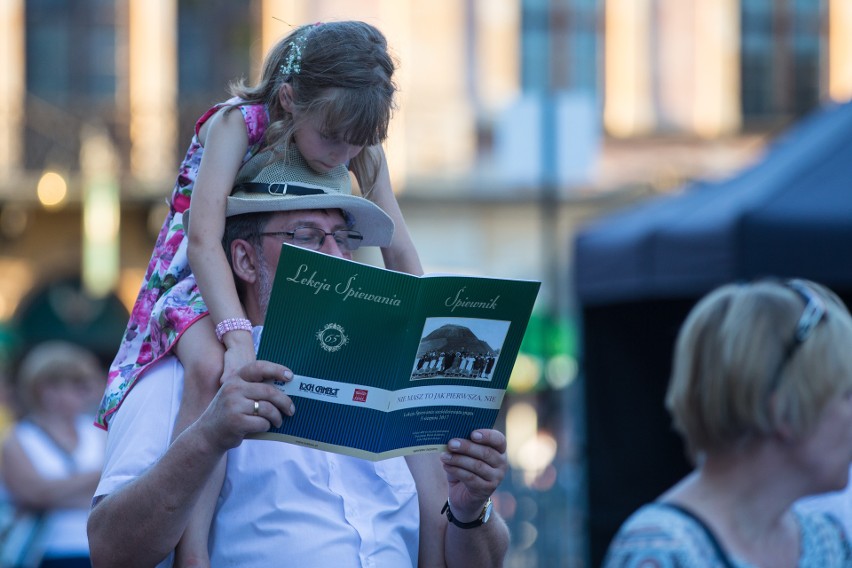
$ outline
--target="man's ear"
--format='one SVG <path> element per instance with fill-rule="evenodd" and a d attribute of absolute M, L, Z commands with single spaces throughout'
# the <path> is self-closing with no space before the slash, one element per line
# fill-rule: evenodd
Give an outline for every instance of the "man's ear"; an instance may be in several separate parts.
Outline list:
<path fill-rule="evenodd" d="M 256 283 L 258 276 L 258 261 L 257 252 L 252 244 L 243 239 L 234 239 L 231 244 L 231 254 L 233 270 L 236 277 L 241 280 L 249 284 Z"/>
<path fill-rule="evenodd" d="M 288 83 L 283 83 L 278 92 L 279 103 L 285 111 L 292 114 L 294 105 L 293 101 L 294 99 L 292 85 Z"/>

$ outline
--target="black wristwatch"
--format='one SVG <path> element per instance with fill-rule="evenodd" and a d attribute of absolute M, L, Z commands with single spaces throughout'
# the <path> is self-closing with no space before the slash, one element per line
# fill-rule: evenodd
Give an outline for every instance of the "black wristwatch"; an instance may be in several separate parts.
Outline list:
<path fill-rule="evenodd" d="M 489 497 L 482 510 L 479 517 L 473 521 L 469 522 L 462 522 L 454 517 L 450 508 L 449 499 L 445 504 L 441 512 L 446 515 L 449 521 L 456 526 L 463 529 L 469 529 L 478 527 L 488 522 L 492 512 L 493 506 L 492 499 Z"/>

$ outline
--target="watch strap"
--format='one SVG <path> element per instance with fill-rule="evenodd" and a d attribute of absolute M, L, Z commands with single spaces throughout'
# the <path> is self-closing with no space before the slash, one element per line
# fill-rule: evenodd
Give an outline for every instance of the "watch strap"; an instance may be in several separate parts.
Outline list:
<path fill-rule="evenodd" d="M 455 518 L 450 507 L 449 499 L 446 501 L 442 509 L 441 513 L 446 515 L 449 521 L 456 526 L 463 529 L 470 529 L 478 527 L 482 525 L 486 522 L 484 518 L 486 511 L 492 503 L 491 498 L 489 498 L 482 510 L 482 512 L 478 518 L 469 522 L 463 522 Z"/>

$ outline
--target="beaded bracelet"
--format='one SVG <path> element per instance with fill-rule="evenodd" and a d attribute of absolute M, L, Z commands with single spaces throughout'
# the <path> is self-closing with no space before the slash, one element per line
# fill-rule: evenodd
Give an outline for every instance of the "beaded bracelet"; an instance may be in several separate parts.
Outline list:
<path fill-rule="evenodd" d="M 222 321 L 217 324 L 215 329 L 216 335 L 219 341 L 222 342 L 225 334 L 231 331 L 238 330 L 243 330 L 251 332 L 253 328 L 252 324 L 248 319 L 242 318 L 230 318 Z"/>

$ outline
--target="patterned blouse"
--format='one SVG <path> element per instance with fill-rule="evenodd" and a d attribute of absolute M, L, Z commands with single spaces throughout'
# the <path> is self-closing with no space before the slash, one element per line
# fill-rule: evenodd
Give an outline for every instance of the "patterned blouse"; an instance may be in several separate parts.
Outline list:
<path fill-rule="evenodd" d="M 751 564 L 730 556 L 726 559 L 714 543 L 714 538 L 709 535 L 703 524 L 677 509 L 665 504 L 653 503 L 644 506 L 634 513 L 622 526 L 610 544 L 603 566 L 610 568 L 756 568 Z M 801 568 L 839 568 L 852 566 L 852 549 L 839 522 L 831 516 L 821 513 L 806 513 L 794 509 L 794 514 L 800 530 L 801 540 L 801 554 L 797 566 Z"/>
<path fill-rule="evenodd" d="M 266 108 L 262 105 L 240 105 L 238 99 L 231 99 L 208 110 L 196 123 L 194 136 L 179 169 L 177 180 L 169 200 L 169 211 L 155 243 L 155 247 L 116 357 L 110 368 L 105 393 L 96 417 L 96 426 L 106 429 L 110 415 L 117 410 L 126 395 L 143 372 L 172 349 L 180 336 L 191 324 L 208 313 L 189 267 L 183 219 L 184 212 L 189 208 L 192 193 L 203 153 L 203 148 L 198 137 L 200 127 L 225 105 L 235 105 L 244 117 L 248 134 L 249 148 L 243 159 L 243 164 L 260 150 L 269 120 Z"/>

